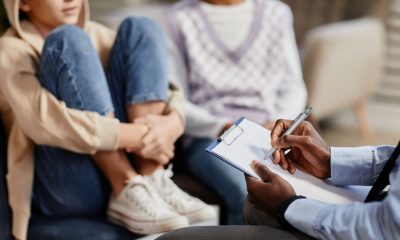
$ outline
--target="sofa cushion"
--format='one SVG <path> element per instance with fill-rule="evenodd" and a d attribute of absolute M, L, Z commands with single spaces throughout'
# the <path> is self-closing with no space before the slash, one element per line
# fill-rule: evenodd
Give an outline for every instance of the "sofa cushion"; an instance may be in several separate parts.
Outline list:
<path fill-rule="evenodd" d="M 2 123 L 0 119 L 0 239 L 4 239 L 6 240 L 11 239 L 11 214 L 10 209 L 8 203 L 8 198 L 6 180 L 7 165 L 6 156 L 6 149 L 7 137 Z"/>
<path fill-rule="evenodd" d="M 120 240 L 136 239 L 142 236 L 133 234 L 121 227 L 110 223 L 106 218 L 101 216 L 97 217 L 78 217 L 80 218 L 69 217 L 57 218 L 37 216 L 33 215 L 30 220 L 28 238 L 34 240 L 38 239 L 43 240 L 51 239 L 64 240 L 76 239 L 95 240 L 117 239 Z"/>

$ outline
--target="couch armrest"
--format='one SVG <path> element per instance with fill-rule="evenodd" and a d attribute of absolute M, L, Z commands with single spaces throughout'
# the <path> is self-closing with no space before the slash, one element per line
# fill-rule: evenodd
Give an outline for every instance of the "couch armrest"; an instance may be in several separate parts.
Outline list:
<path fill-rule="evenodd" d="M 318 119 L 326 117 L 340 110 L 354 106 L 357 102 L 362 101 L 373 91 L 376 89 L 378 82 L 382 77 L 385 41 L 384 26 L 379 20 L 371 18 L 363 18 L 365 19 L 352 20 L 329 24 L 318 27 L 308 33 L 305 41 L 304 50 L 304 74 L 309 93 L 309 98 L 310 104 L 313 108 L 313 114 Z"/>

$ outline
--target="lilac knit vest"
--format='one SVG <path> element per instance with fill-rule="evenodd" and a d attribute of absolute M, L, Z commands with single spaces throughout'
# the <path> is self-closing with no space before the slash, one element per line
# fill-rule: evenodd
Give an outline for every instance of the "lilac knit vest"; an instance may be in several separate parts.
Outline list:
<path fill-rule="evenodd" d="M 239 48 L 233 51 L 226 48 L 214 31 L 206 15 L 201 8 L 198 0 L 188 0 L 176 4 L 169 12 L 174 40 L 185 60 L 188 70 L 189 81 L 190 101 L 208 110 L 213 114 L 236 118 L 241 115 L 263 122 L 269 119 L 270 114 L 276 111 L 276 102 L 279 96 L 279 85 L 283 78 L 290 77 L 288 64 L 284 59 L 282 51 L 283 36 L 288 33 L 289 29 L 285 29 L 281 26 L 290 26 L 287 22 L 292 20 L 290 10 L 283 4 L 274 0 L 254 0 L 256 4 L 252 26 L 246 40 Z"/>

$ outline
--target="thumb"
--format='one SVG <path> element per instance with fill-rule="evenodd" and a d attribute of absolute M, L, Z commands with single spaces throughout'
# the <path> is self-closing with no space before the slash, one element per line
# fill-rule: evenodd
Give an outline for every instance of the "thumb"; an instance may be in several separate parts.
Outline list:
<path fill-rule="evenodd" d="M 272 146 L 278 149 L 283 148 L 297 147 L 301 148 L 306 142 L 307 140 L 307 136 L 286 135 L 285 135 L 275 140 L 271 143 Z"/>
<path fill-rule="evenodd" d="M 274 174 L 269 168 L 255 160 L 253 160 L 251 164 L 251 165 L 253 169 L 261 178 L 264 182 L 268 182 L 271 181 L 271 178 Z"/>

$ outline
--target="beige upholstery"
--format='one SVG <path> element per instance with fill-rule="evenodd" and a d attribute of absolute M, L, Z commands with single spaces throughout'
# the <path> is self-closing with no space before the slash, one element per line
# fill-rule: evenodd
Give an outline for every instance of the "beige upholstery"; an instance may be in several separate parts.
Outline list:
<path fill-rule="evenodd" d="M 294 15 L 294 24 L 297 41 L 299 45 L 303 45 L 305 36 L 314 27 L 335 22 L 359 18 L 367 16 L 380 18 L 381 20 L 385 20 L 388 13 L 389 4 L 395 0 L 281 0 L 290 6 Z"/>
<path fill-rule="evenodd" d="M 381 78 L 384 55 L 385 36 L 383 24 L 378 20 L 371 18 L 345 21 L 321 26 L 310 31 L 306 36 L 304 48 L 304 75 L 307 85 L 309 93 L 309 103 L 313 108 L 313 115 L 317 120 L 325 118 L 345 109 L 354 108 L 356 111 L 362 132 L 365 137 L 369 137 L 371 134 L 366 113 L 365 104 L 366 98 L 376 89 L 378 82 Z"/>

